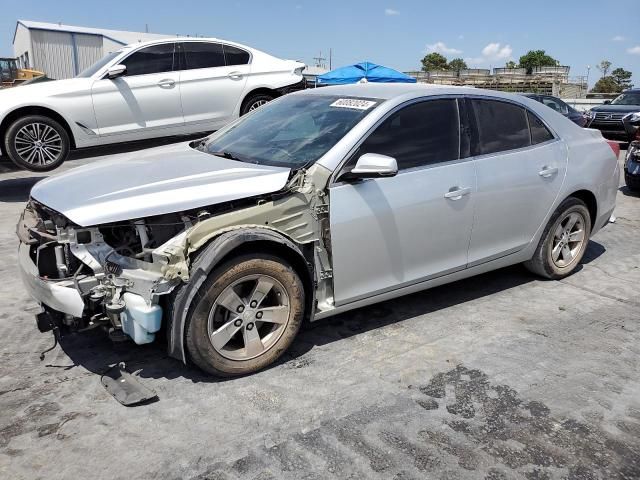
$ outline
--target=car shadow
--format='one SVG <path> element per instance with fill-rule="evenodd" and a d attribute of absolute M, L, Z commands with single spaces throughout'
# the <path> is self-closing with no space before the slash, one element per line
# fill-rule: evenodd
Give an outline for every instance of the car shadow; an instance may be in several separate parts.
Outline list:
<path fill-rule="evenodd" d="M 633 197 L 637 198 L 640 197 L 640 191 L 636 191 L 632 190 L 627 186 L 626 185 L 621 187 L 618 190 L 624 195 L 629 197 Z"/>
<path fill-rule="evenodd" d="M 288 351 L 276 362 L 268 368 L 291 365 L 294 369 L 302 357 L 316 347 L 339 341 L 393 324 L 402 322 L 524 285 L 539 279 L 519 265 L 515 265 L 466 279 L 358 309 L 305 325 Z M 168 356 L 165 342 L 156 342 L 150 345 L 136 346 L 132 342 L 112 343 L 103 332 L 73 334 L 63 337 L 60 344 L 72 363 L 68 365 L 47 365 L 48 367 L 69 369 L 79 366 L 97 374 L 102 374 L 113 365 L 119 362 L 125 362 L 129 371 L 137 371 L 141 379 L 167 379 L 184 378 L 194 382 L 216 383 L 233 379 L 219 379 L 208 376 L 192 365 L 186 365 Z M 585 263 L 591 262 L 602 255 L 606 250 L 601 244 L 591 241 L 585 254 Z"/>
<path fill-rule="evenodd" d="M 35 176 L 31 177 L 15 178 L 0 180 L 0 202 L 25 202 L 28 200 L 31 189 L 37 182 L 45 178 L 45 176 Z"/>

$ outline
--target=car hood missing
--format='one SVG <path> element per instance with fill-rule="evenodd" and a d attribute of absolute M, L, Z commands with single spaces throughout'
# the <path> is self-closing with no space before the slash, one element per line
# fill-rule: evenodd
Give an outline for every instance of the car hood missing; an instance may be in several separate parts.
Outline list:
<path fill-rule="evenodd" d="M 193 149 L 186 142 L 179 144 L 119 155 L 112 159 L 77 168 L 65 173 L 48 178 L 36 184 L 31 192 L 32 198 L 63 215 L 76 224 L 82 226 L 90 226 L 188 210 L 278 191 L 286 185 L 290 172 L 290 168 L 256 165 L 222 158 Z"/>

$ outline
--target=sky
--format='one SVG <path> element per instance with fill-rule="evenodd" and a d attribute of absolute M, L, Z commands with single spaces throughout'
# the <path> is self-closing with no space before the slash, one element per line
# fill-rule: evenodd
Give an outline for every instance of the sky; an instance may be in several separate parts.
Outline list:
<path fill-rule="evenodd" d="M 269 1 L 251 0 L 135 0 L 81 1 L 59 0 L 0 0 L 0 56 L 13 56 L 12 42 L 16 20 L 23 19 L 121 30 L 144 31 L 146 24 L 152 33 L 213 36 L 242 43 L 280 57 L 300 60 L 312 66 L 315 56 L 328 57 L 331 48 L 333 67 L 367 60 L 404 71 L 420 69 L 420 58 L 433 50 L 450 58 L 461 57 L 473 68 L 504 66 L 507 60 L 516 60 L 529 49 L 542 49 L 565 65 L 571 66 L 571 76 L 587 75 L 589 65 L 589 84 L 593 84 L 601 75 L 595 66 L 603 59 L 611 61 L 614 68 L 619 67 L 632 71 L 635 84 L 640 87 L 640 0 L 617 0 L 609 13 L 607 5 L 615 3 L 591 0 L 539 0 L 532 2 L 489 0 L 478 2 L 455 0 L 273 0 Z"/>

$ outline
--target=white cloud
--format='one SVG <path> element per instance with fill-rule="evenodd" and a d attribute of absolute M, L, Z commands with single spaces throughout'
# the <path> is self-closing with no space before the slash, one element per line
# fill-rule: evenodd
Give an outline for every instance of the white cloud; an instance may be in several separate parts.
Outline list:
<path fill-rule="evenodd" d="M 624 41 L 625 39 L 626 38 L 620 35 L 616 35 L 610 40 L 617 42 Z"/>
<path fill-rule="evenodd" d="M 633 54 L 640 55 L 640 45 L 638 45 L 627 49 L 627 51 L 628 53 Z"/>
<path fill-rule="evenodd" d="M 435 43 L 426 45 L 427 51 L 431 52 L 435 52 L 443 54 L 447 54 L 454 55 L 462 53 L 462 51 L 458 49 L 447 47 L 445 43 L 439 41 Z"/>
<path fill-rule="evenodd" d="M 468 58 L 465 59 L 466 63 L 473 65 L 487 64 L 492 62 L 503 61 L 510 59 L 512 55 L 513 51 L 510 45 L 503 45 L 494 41 L 494 43 L 490 43 L 483 48 L 480 56 Z"/>
<path fill-rule="evenodd" d="M 395 16 L 400 15 L 400 11 L 389 8 L 386 8 L 384 13 L 388 16 Z"/>

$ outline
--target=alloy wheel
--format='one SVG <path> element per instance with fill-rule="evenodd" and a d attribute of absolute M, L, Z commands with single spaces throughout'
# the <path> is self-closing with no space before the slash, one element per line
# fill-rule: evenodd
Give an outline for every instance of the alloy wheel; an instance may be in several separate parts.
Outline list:
<path fill-rule="evenodd" d="M 16 151 L 23 161 L 29 164 L 40 166 L 48 165 L 57 162 L 63 151 L 63 142 L 59 133 L 52 127 L 43 123 L 36 122 L 27 124 L 20 128 L 15 136 L 14 145 Z"/>
<path fill-rule="evenodd" d="M 208 318 L 208 335 L 214 349 L 225 358 L 238 361 L 249 360 L 263 354 L 275 345 L 284 332 L 290 315 L 289 297 L 283 285 L 273 277 L 265 275 L 247 275 L 235 281 L 224 289 L 213 303 Z"/>
<path fill-rule="evenodd" d="M 565 268 L 572 264 L 578 257 L 585 241 L 585 219 L 582 214 L 574 211 L 567 214 L 560 222 L 555 230 L 552 245 L 551 258 L 555 265 L 560 268 Z"/>
<path fill-rule="evenodd" d="M 263 100 L 258 100 L 256 101 L 252 104 L 251 105 L 248 111 L 252 111 L 268 103 L 268 100 L 267 100 L 261 99 Z"/>

